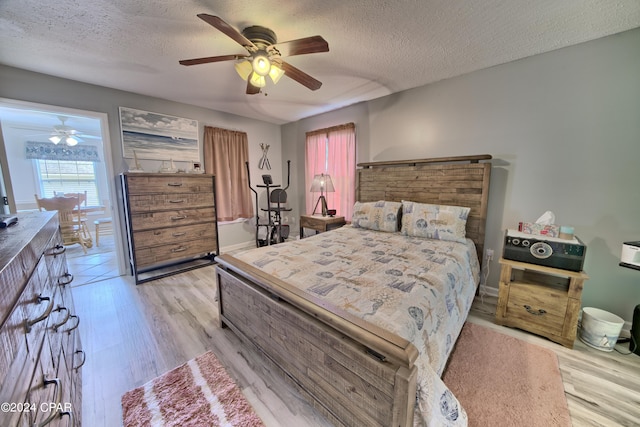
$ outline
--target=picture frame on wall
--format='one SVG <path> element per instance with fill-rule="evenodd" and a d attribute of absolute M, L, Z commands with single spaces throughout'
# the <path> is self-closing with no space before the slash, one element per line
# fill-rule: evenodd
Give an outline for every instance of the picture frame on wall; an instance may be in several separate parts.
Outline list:
<path fill-rule="evenodd" d="M 126 107 L 119 107 L 122 145 L 124 158 L 133 158 L 149 160 L 167 160 L 191 162 L 200 162 L 200 153 L 198 131 L 198 121 L 196 120 L 140 110 Z"/>

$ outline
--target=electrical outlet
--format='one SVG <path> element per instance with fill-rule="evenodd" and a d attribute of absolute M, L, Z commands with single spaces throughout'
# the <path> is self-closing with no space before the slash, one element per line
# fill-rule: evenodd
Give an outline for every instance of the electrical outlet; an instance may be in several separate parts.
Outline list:
<path fill-rule="evenodd" d="M 492 249 L 486 249 L 485 253 L 486 255 L 486 259 L 490 261 L 494 260 L 493 259 L 494 254 L 494 250 Z"/>

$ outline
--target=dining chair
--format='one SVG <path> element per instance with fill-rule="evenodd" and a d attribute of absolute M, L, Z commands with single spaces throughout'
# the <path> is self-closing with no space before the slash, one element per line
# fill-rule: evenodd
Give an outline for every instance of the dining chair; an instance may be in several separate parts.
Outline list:
<path fill-rule="evenodd" d="M 69 245 L 77 243 L 81 245 L 85 254 L 87 253 L 86 249 L 92 247 L 92 241 L 90 235 L 87 235 L 86 224 L 81 220 L 78 207 L 79 201 L 79 197 L 64 197 L 40 198 L 35 193 L 36 202 L 39 210 L 54 211 L 58 212 L 60 227 L 64 245 Z"/>

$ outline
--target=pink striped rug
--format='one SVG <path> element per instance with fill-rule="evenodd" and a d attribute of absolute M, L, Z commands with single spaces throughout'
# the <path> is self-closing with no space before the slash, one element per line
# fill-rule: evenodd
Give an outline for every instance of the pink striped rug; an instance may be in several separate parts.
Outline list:
<path fill-rule="evenodd" d="M 182 427 L 197 426 L 265 426 L 212 352 L 208 352 L 172 370 L 136 389 L 129 391 L 122 396 L 123 422 L 124 427 L 161 426 L 178 426 Z"/>

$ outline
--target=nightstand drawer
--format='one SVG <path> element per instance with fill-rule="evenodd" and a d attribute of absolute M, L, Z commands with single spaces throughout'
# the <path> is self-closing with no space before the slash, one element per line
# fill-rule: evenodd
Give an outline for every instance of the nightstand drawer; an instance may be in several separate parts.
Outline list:
<path fill-rule="evenodd" d="M 530 326 L 536 325 L 552 333 L 560 334 L 563 329 L 567 308 L 568 298 L 566 292 L 561 292 L 557 290 L 543 287 L 537 285 L 520 283 L 511 283 L 509 293 L 509 299 L 507 305 L 507 316 L 515 322 L 521 321 Z"/>
<path fill-rule="evenodd" d="M 498 299 L 495 317 L 497 324 L 523 329 L 548 338 L 567 347 L 572 348 L 576 337 L 578 317 L 581 304 L 581 295 L 584 282 L 589 277 L 583 272 L 578 272 L 531 264 L 501 258 L 499 261 L 501 265 Z"/>

